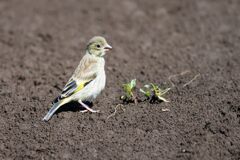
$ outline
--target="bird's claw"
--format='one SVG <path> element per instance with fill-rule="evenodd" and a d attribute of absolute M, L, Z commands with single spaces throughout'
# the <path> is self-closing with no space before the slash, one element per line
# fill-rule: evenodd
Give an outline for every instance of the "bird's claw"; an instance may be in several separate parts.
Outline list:
<path fill-rule="evenodd" d="M 85 109 L 87 110 L 83 110 L 79 112 L 84 113 L 90 111 L 92 113 L 99 113 L 101 111 L 99 110 L 92 110 L 94 109 L 89 110 Z"/>

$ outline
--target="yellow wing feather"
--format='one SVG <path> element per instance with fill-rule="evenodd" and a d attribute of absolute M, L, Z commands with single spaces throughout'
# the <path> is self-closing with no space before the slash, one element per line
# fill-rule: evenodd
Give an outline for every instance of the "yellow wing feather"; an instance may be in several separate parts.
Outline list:
<path fill-rule="evenodd" d="M 77 87 L 73 94 L 77 93 L 78 92 L 83 89 L 86 85 L 87 84 L 92 80 L 88 81 L 85 81 L 80 83 Z"/>

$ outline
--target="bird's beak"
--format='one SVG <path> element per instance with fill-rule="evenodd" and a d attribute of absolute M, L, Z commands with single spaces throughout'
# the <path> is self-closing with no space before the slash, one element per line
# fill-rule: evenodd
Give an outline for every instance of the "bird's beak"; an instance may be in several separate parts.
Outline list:
<path fill-rule="evenodd" d="M 108 43 L 104 48 L 105 51 L 108 51 L 112 49 L 112 48 Z"/>

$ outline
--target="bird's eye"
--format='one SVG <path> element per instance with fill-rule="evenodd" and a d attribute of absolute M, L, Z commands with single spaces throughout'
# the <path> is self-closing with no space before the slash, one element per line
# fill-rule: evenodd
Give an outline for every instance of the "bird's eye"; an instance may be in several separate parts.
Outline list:
<path fill-rule="evenodd" d="M 100 48 L 100 45 L 98 44 L 95 46 L 98 48 Z"/>

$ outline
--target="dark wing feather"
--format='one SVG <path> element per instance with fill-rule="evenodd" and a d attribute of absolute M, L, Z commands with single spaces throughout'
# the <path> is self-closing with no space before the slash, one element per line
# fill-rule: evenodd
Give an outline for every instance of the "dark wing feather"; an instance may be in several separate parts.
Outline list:
<path fill-rule="evenodd" d="M 65 98 L 66 98 L 79 91 L 89 84 L 92 80 L 85 81 L 81 83 L 79 84 L 81 85 L 77 85 L 77 82 L 75 80 L 71 79 L 70 79 L 63 89 L 61 93 L 61 95 L 56 98 L 55 99 L 53 102 L 54 103 L 56 103 Z"/>
<path fill-rule="evenodd" d="M 61 96 L 63 98 L 70 97 L 68 96 L 72 95 L 77 88 L 77 84 L 75 80 L 70 80 L 65 86 L 62 91 Z"/>

